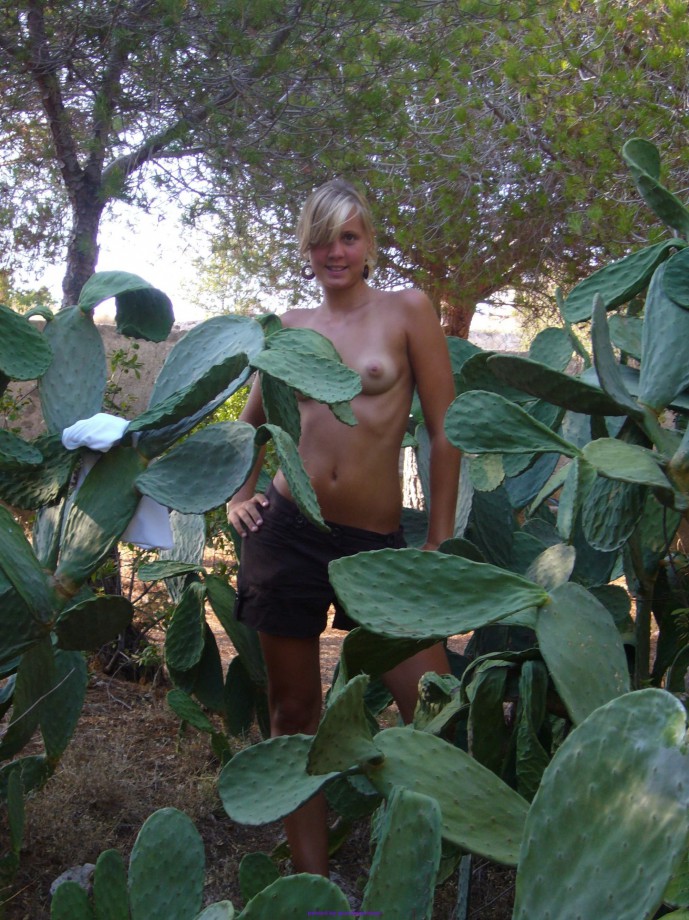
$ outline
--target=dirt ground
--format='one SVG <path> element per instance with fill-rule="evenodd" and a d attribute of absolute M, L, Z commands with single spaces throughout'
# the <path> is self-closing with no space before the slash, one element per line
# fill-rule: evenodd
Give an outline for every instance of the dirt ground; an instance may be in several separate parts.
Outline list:
<path fill-rule="evenodd" d="M 211 752 L 206 736 L 190 728 L 180 736 L 178 720 L 164 699 L 170 687 L 160 673 L 156 683 L 136 683 L 105 675 L 93 661 L 87 699 L 77 731 L 54 776 L 28 803 L 25 839 L 17 879 L 5 902 L 5 920 L 48 920 L 50 913 L 50 883 L 68 868 L 94 862 L 103 850 L 116 847 L 127 860 L 137 834 L 146 818 L 160 807 L 175 806 L 191 816 L 204 841 L 206 856 L 205 904 L 227 898 L 239 909 L 243 904 L 238 881 L 238 866 L 244 854 L 257 851 L 272 852 L 283 840 L 281 824 L 250 828 L 232 822 L 222 808 L 216 786 L 220 765 Z M 474 920 L 509 920 L 513 898 L 514 872 L 475 857 L 473 865 L 469 919 Z M 332 860 L 332 869 L 348 895 L 362 892 L 370 863 L 368 820 L 359 821 Z M 457 883 L 455 874 L 437 891 L 433 920 L 453 920 L 456 911 Z M 340 651 L 341 633 L 329 630 L 323 637 L 323 674 L 328 683 Z M 217 633 L 224 659 L 233 654 L 232 646 L 218 627 Z M 289 863 L 280 861 L 281 872 L 289 874 Z"/>

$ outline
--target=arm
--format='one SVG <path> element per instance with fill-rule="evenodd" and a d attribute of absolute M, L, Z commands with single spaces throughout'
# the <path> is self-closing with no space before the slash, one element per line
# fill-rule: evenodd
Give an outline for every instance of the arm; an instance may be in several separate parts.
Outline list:
<path fill-rule="evenodd" d="M 232 497 L 226 507 L 228 520 L 241 536 L 246 537 L 249 531 L 257 531 L 262 523 L 261 508 L 266 507 L 269 503 L 268 499 L 261 493 L 255 493 L 255 489 L 265 454 L 265 446 L 260 451 L 256 462 L 246 481 Z M 259 379 L 257 375 L 252 386 L 247 402 L 238 419 L 247 422 L 257 428 L 266 421 Z"/>
<path fill-rule="evenodd" d="M 418 291 L 409 291 L 408 296 L 408 351 L 430 441 L 430 472 L 429 525 L 425 549 L 436 549 L 439 544 L 453 535 L 459 478 L 460 451 L 448 441 L 444 427 L 445 414 L 455 396 L 454 385 L 447 343 L 432 305 L 426 296 Z"/>

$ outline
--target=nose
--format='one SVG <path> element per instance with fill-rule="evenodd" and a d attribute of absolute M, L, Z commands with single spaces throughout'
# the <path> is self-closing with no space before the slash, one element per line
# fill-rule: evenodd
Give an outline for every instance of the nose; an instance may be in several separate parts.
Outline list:
<path fill-rule="evenodd" d="M 334 255 L 339 256 L 343 250 L 342 243 L 339 237 L 331 242 L 329 249 L 329 253 L 332 257 Z"/>

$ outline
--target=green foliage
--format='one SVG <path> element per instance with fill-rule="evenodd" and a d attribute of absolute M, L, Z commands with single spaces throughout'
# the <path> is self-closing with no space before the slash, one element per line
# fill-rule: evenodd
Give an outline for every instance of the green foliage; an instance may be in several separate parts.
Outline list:
<path fill-rule="evenodd" d="M 316 735 L 274 738 L 239 753 L 223 768 L 218 788 L 229 816 L 248 823 L 277 820 L 331 785 L 364 781 L 384 798 L 391 818 L 379 826 L 377 845 L 381 863 L 404 830 L 391 830 L 400 789 L 437 802 L 442 840 L 517 867 L 515 918 L 588 916 L 648 920 L 664 902 L 685 907 L 677 889 L 686 870 L 686 713 L 680 700 L 689 664 L 686 629 L 685 568 L 671 548 L 680 519 L 689 505 L 689 440 L 684 423 L 675 431 L 660 424 L 668 406 L 685 416 L 686 360 L 683 349 L 689 262 L 683 255 L 686 240 L 674 237 L 643 258 L 597 271 L 578 303 L 590 299 L 592 366 L 578 378 L 563 373 L 570 332 L 552 329 L 524 358 L 475 354 L 464 361 L 457 377 L 460 391 L 445 420 L 449 439 L 472 457 L 471 486 L 460 495 L 457 538 L 434 554 L 411 549 L 361 554 L 332 562 L 329 575 L 341 603 L 360 626 L 345 639 L 337 682 Z M 366 704 L 364 672 L 380 674 L 427 641 L 474 632 L 455 677 L 424 676 L 413 727 L 377 729 Z M 637 141 L 624 149 L 639 189 L 657 213 L 675 231 L 683 229 L 684 206 L 660 183 L 657 150 Z M 641 369 L 621 363 L 612 339 L 631 327 L 607 322 L 611 313 L 644 323 L 634 331 Z M 389 892 L 405 891 L 410 872 L 390 867 Z M 435 853 L 436 831 L 429 827 L 416 833 L 414 843 Z M 364 903 L 387 912 L 397 904 L 390 892 Z M 637 613 L 631 621 L 627 593 L 613 583 L 624 573 Z M 661 628 L 654 660 L 651 655 L 651 615 Z M 627 302 L 647 288 L 643 316 Z M 552 453 L 564 459 L 559 469 L 541 460 Z M 417 434 L 417 449 L 423 469 L 424 437 Z M 673 895 L 664 894 L 674 874 Z M 371 634 L 381 636 L 377 652 Z"/>
<path fill-rule="evenodd" d="M 173 348 L 156 381 L 148 409 L 126 425 L 118 443 L 106 451 L 66 450 L 59 441 L 64 428 L 101 412 L 107 392 L 105 354 L 90 312 L 97 303 L 114 295 L 125 333 L 159 339 L 172 321 L 168 298 L 137 277 L 121 271 L 92 276 L 77 305 L 60 311 L 40 334 L 25 318 L 4 307 L 0 312 L 0 371 L 8 378 L 38 377 L 48 434 L 31 445 L 10 432 L 0 432 L 0 499 L 8 504 L 0 506 L 0 690 L 8 724 L 0 742 L 0 759 L 4 761 L 0 794 L 12 810 L 14 832 L 6 866 L 16 865 L 22 796 L 45 781 L 70 741 L 86 692 L 86 669 L 82 651 L 98 649 L 128 628 L 134 611 L 130 599 L 93 590 L 92 580 L 123 537 L 144 495 L 153 494 L 174 510 L 170 520 L 177 554 L 190 557 L 160 570 L 177 596 L 167 632 L 166 657 L 173 680 L 206 708 L 222 714 L 227 727 L 242 735 L 256 714 L 266 727 L 265 678 L 257 638 L 233 619 L 234 592 L 226 578 L 206 573 L 198 563 L 205 547 L 202 512 L 224 504 L 250 473 L 262 441 L 268 436 L 279 442 L 280 455 L 288 461 L 297 502 L 304 494 L 312 507 L 309 482 L 291 438 L 275 424 L 262 433 L 239 421 L 216 421 L 184 437 L 245 383 L 265 347 L 262 325 L 244 317 L 218 317 L 193 329 Z M 204 616 L 207 598 L 240 653 L 227 677 L 223 675 L 217 645 Z M 338 405 L 350 398 L 351 379 L 312 386 L 314 396 Z M 200 900 L 192 909 L 178 891 L 162 913 L 187 919 L 200 908 Z M 205 728 L 196 701 L 173 699 L 184 720 Z M 32 545 L 12 513 L 14 508 L 37 513 Z M 230 755 L 226 735 L 211 728 L 212 745 L 223 761 Z M 145 891 L 132 902 L 133 916 L 153 917 Z M 39 730 L 45 752 L 30 758 L 19 756 Z M 112 364 L 137 372 L 137 358 L 120 354 Z M 159 876 L 147 863 L 141 875 L 152 882 Z M 340 373 L 341 363 L 329 357 L 327 367 Z M 67 889 L 59 902 L 82 897 Z M 187 576 L 184 586 L 173 585 L 171 576 Z M 149 895 L 156 903 L 163 896 L 153 890 Z"/>

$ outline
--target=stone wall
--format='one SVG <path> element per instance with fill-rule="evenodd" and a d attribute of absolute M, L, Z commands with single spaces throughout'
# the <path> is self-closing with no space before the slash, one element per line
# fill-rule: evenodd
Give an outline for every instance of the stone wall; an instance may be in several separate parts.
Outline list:
<path fill-rule="evenodd" d="M 102 336 L 110 375 L 110 356 L 120 349 L 136 354 L 141 366 L 138 370 L 139 378 L 133 371 L 119 374 L 117 383 L 123 388 L 118 400 L 131 407 L 122 414 L 130 418 L 141 413 L 147 406 L 152 386 L 163 363 L 172 346 L 189 330 L 189 326 L 175 326 L 165 342 L 157 343 L 132 339 L 119 335 L 113 325 L 97 324 Z M 11 395 L 22 402 L 21 416 L 18 421 L 12 421 L 7 418 L 0 418 L 0 427 L 20 427 L 23 438 L 30 439 L 45 431 L 44 428 L 36 381 L 30 381 L 25 383 L 13 382 L 7 390 Z M 134 342 L 140 347 L 132 352 L 132 346 Z"/>

